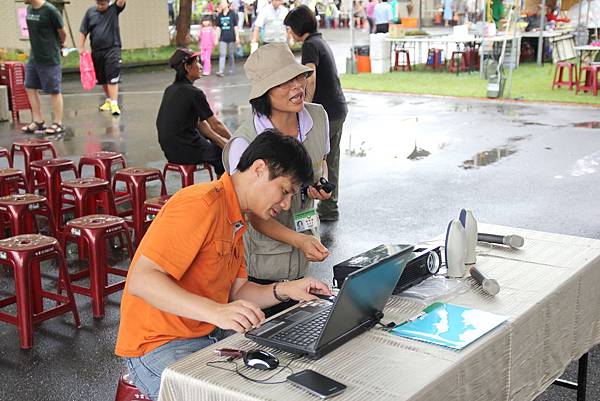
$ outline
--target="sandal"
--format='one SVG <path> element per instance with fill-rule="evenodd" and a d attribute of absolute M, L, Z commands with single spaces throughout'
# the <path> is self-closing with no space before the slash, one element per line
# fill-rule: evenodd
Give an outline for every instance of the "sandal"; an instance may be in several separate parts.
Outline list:
<path fill-rule="evenodd" d="M 46 127 L 45 134 L 48 135 L 54 135 L 59 134 L 64 132 L 64 128 L 63 125 L 56 123 L 52 123 L 47 129 Z"/>
<path fill-rule="evenodd" d="M 22 128 L 22 133 L 30 134 L 34 134 L 37 132 L 46 130 L 45 121 L 37 122 L 34 121 L 23 127 Z"/>

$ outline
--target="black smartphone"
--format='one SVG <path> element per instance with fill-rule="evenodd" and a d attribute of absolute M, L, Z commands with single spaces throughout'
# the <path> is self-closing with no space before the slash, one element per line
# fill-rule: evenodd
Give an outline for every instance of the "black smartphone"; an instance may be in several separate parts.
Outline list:
<path fill-rule="evenodd" d="M 345 390 L 347 386 L 312 370 L 307 369 L 291 375 L 287 377 L 287 380 L 299 387 L 306 390 L 314 395 L 319 396 L 322 400 L 339 394 Z"/>

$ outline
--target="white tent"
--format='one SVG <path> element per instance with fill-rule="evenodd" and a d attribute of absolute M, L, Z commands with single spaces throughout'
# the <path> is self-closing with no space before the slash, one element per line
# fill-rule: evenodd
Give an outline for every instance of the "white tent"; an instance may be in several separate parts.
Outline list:
<path fill-rule="evenodd" d="M 574 4 L 567 12 L 568 17 L 575 23 L 580 20 L 578 15 L 581 9 L 581 23 L 585 25 L 587 20 L 587 28 L 600 28 L 600 0 L 582 0 L 581 4 L 579 3 Z M 589 18 L 588 15 L 588 4 L 590 5 L 589 10 Z"/>

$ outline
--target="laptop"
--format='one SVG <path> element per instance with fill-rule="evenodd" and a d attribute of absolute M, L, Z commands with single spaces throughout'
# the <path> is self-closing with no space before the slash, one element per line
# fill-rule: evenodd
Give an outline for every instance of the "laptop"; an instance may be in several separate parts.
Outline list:
<path fill-rule="evenodd" d="M 246 333 L 246 337 L 259 344 L 317 359 L 374 326 L 383 316 L 383 310 L 412 254 L 413 246 L 405 245 L 381 245 L 356 256 L 352 260 L 364 267 L 349 274 L 343 284 L 337 297 L 322 297 L 316 300 L 301 303 L 286 311 L 269 319 L 260 327 Z"/>

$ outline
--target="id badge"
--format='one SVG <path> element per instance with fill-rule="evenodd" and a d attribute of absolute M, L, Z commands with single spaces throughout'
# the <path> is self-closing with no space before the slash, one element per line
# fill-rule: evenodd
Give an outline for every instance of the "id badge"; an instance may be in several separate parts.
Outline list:
<path fill-rule="evenodd" d="M 296 232 L 312 231 L 316 231 L 318 229 L 320 221 L 317 213 L 315 208 L 314 208 L 294 214 L 294 226 Z"/>

